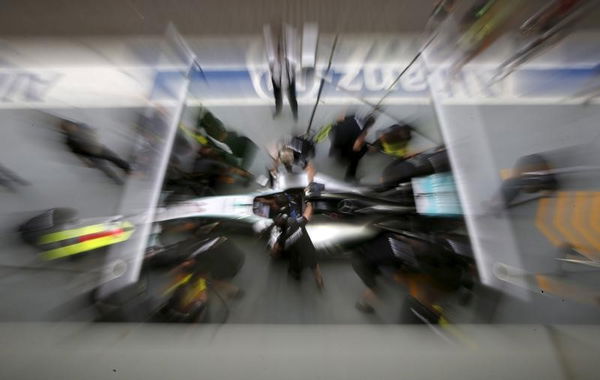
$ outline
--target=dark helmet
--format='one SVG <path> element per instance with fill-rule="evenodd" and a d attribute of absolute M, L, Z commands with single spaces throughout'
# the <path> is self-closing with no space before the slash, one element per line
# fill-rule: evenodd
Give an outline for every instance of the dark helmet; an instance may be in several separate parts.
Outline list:
<path fill-rule="evenodd" d="M 412 129 L 409 125 L 403 124 L 394 124 L 386 129 L 381 137 L 385 140 L 394 141 L 406 141 L 411 140 L 412 136 Z"/>

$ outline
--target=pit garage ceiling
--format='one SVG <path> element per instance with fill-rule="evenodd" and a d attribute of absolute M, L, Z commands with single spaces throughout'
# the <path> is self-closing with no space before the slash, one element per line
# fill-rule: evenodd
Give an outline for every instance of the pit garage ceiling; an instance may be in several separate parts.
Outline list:
<path fill-rule="evenodd" d="M 413 32 L 423 30 L 435 0 L 198 0 L 5 0 L 0 3 L 0 36 L 41 36 L 152 34 L 163 33 L 168 22 L 173 22 L 182 33 L 224 35 L 260 33 L 263 24 L 282 20 L 292 24 L 299 25 L 306 21 L 318 22 L 322 31 L 348 33 L 382 33 Z M 600 27 L 598 11 L 595 16 L 587 17 L 584 27 Z M 534 9 L 544 4 L 547 0 L 526 0 L 523 5 Z"/>

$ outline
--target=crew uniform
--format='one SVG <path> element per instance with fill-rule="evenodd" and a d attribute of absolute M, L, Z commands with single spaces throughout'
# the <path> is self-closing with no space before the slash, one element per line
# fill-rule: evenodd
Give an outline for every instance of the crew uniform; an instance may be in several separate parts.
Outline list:
<path fill-rule="evenodd" d="M 231 153 L 219 151 L 219 157 L 228 164 L 235 167 L 246 169 L 250 166 L 258 148 L 250 139 L 233 131 L 228 131 L 222 121 L 215 116 L 207 108 L 201 108 L 197 120 L 193 136 L 201 145 L 214 146 L 222 150 L 219 146 L 204 135 L 226 145 L 231 151 Z"/>
<path fill-rule="evenodd" d="M 129 163 L 119 157 L 113 152 L 98 141 L 97 135 L 95 129 L 85 124 L 66 121 L 62 122 L 62 128 L 65 133 L 66 138 L 65 142 L 71 151 L 82 158 L 90 161 L 95 167 L 99 169 L 116 182 L 121 185 L 122 181 L 106 163 L 106 161 L 110 162 L 121 169 L 126 173 L 129 174 L 131 170 Z"/>
<path fill-rule="evenodd" d="M 436 313 L 431 310 L 431 302 L 435 299 L 435 295 L 456 290 L 461 285 L 465 268 L 463 261 L 453 251 L 450 247 L 440 241 L 430 241 L 389 233 L 381 236 L 371 243 L 366 249 L 355 252 L 352 258 L 352 266 L 356 273 L 370 291 L 374 292 L 377 287 L 377 278 L 386 269 L 391 271 L 408 286 L 410 295 L 408 303 L 414 309 L 416 304 L 420 304 L 419 309 L 423 309 L 419 312 L 422 316 L 426 312 L 432 316 Z M 361 311 L 372 312 L 372 306 L 360 301 L 357 306 Z M 405 321 L 411 320 L 405 316 Z"/>
<path fill-rule="evenodd" d="M 296 95 L 296 54 L 297 56 L 295 33 L 289 27 L 283 31 L 279 30 L 273 33 L 269 25 L 265 25 L 264 30 L 265 45 L 267 52 L 267 56 L 269 63 L 269 67 L 275 102 L 275 112 L 274 116 L 278 116 L 281 112 L 283 100 L 283 90 L 286 89 L 288 99 L 294 120 L 298 120 L 298 105 Z"/>
<path fill-rule="evenodd" d="M 385 154 L 399 158 L 404 158 L 408 153 L 408 144 L 412 138 L 411 127 L 405 124 L 395 124 L 382 131 L 378 139 L 373 144 L 375 147 L 380 149 Z"/>
<path fill-rule="evenodd" d="M 354 151 L 354 145 L 356 141 L 366 130 L 372 126 L 375 120 L 371 115 L 364 121 L 353 114 L 344 118 L 333 126 L 330 134 L 331 144 L 329 155 L 341 160 L 348 161 L 348 165 L 345 177 L 346 180 L 354 180 L 356 176 L 356 171 L 360 160 L 368 150 L 365 143 L 358 151 Z"/>
<path fill-rule="evenodd" d="M 310 268 L 314 270 L 317 268 L 317 257 L 316 250 L 309 236 L 305 227 L 308 221 L 305 217 L 301 216 L 296 218 L 287 216 L 280 223 L 282 232 L 277 242 L 282 248 L 285 253 L 288 257 L 289 263 L 288 272 L 298 280 L 304 268 Z"/>

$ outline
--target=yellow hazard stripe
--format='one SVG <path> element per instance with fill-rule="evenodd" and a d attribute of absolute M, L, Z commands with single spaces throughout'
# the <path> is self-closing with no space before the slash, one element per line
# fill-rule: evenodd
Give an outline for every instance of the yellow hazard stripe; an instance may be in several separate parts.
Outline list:
<path fill-rule="evenodd" d="M 63 240 L 74 238 L 79 236 L 97 233 L 104 231 L 106 227 L 105 224 L 99 224 L 95 225 L 87 226 L 84 227 L 56 232 L 44 235 L 39 239 L 39 244 L 47 244 L 52 243 Z"/>
<path fill-rule="evenodd" d="M 571 229 L 569 214 L 575 207 L 576 202 L 575 201 L 574 193 L 570 192 L 559 192 L 554 220 L 554 224 L 556 228 L 572 247 L 576 248 L 583 254 L 587 256 L 591 254 L 593 250 L 583 242 L 581 240 L 578 235 L 574 233 Z"/>
<path fill-rule="evenodd" d="M 196 140 L 199 144 L 204 145 L 208 144 L 208 139 L 204 136 L 200 134 L 195 133 L 183 124 L 180 124 L 180 129 L 187 135 L 192 138 Z"/>
<path fill-rule="evenodd" d="M 187 283 L 191 279 L 192 275 L 193 274 L 189 274 L 184 277 L 166 290 L 163 294 L 163 295 L 167 295 L 177 289 L 178 287 L 183 285 Z M 194 289 L 199 292 L 205 290 L 206 288 L 206 283 L 205 279 L 201 278 L 200 278 L 197 283 L 196 285 L 197 289 Z"/>
<path fill-rule="evenodd" d="M 314 143 L 319 143 L 325 140 L 329 135 L 333 126 L 333 124 L 329 124 L 324 126 L 323 126 L 315 136 L 313 140 L 316 142 Z"/>
<path fill-rule="evenodd" d="M 206 290 L 206 283 L 205 279 L 201 278 L 199 278 L 194 285 L 192 289 L 189 289 L 186 293 L 184 300 L 183 299 L 184 304 L 188 304 L 192 302 L 198 297 L 200 296 L 200 294 Z"/>
<path fill-rule="evenodd" d="M 116 244 L 128 240 L 134 231 L 133 225 L 128 222 L 124 222 L 117 228 L 123 228 L 124 232 L 118 235 L 112 235 L 73 244 L 67 246 L 45 251 L 42 255 L 42 258 L 46 260 L 53 260 L 92 250 L 106 246 Z M 76 235 L 71 237 L 82 236 L 86 234 L 101 232 L 105 230 L 105 227 L 103 229 Z"/>
<path fill-rule="evenodd" d="M 592 231 L 596 234 L 600 234 L 600 192 L 596 192 L 593 197 L 592 206 L 591 205 L 592 210 L 590 216 L 590 223 Z"/>
<path fill-rule="evenodd" d="M 469 348 L 473 349 L 477 347 L 477 344 L 449 321 L 443 314 L 443 308 L 438 305 L 432 305 L 433 309 L 440 315 L 438 322 L 438 325 L 444 330 L 456 339 Z"/>
<path fill-rule="evenodd" d="M 559 234 L 555 234 L 553 230 L 546 222 L 549 214 L 548 211 L 551 207 L 554 200 L 550 198 L 543 198 L 538 201 L 538 207 L 535 222 L 535 224 L 539 231 L 543 233 L 546 238 L 555 246 L 559 246 L 562 244 L 562 240 Z"/>
<path fill-rule="evenodd" d="M 163 294 L 164 295 L 166 295 L 172 292 L 177 288 L 182 285 L 186 283 L 190 280 L 192 275 L 190 274 L 188 275 L 187 275 L 166 290 Z"/>
<path fill-rule="evenodd" d="M 575 204 L 573 212 L 572 223 L 575 230 L 586 240 L 586 246 L 589 246 L 593 249 L 588 251 L 586 255 L 589 259 L 600 260 L 600 240 L 591 230 L 591 226 L 587 226 L 585 216 L 587 211 L 589 210 L 588 203 L 594 197 L 594 192 L 585 192 L 581 191 L 575 193 Z"/>
<path fill-rule="evenodd" d="M 582 303 L 596 305 L 596 306 L 600 305 L 600 293 L 598 290 L 569 283 L 559 278 L 555 278 L 550 276 L 537 274 L 533 276 L 540 291 L 542 291 L 547 294 L 569 299 Z"/>
<path fill-rule="evenodd" d="M 388 143 L 382 142 L 382 146 L 384 153 L 391 155 L 403 157 L 407 154 L 407 144 L 405 143 Z"/>

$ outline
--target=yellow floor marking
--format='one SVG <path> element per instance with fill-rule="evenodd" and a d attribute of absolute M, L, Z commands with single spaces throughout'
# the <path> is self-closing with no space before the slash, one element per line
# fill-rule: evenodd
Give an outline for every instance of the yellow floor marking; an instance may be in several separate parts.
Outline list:
<path fill-rule="evenodd" d="M 583 254 L 587 256 L 593 254 L 593 250 L 588 246 L 581 242 L 577 234 L 574 234 L 569 227 L 569 223 L 570 219 L 568 217 L 571 211 L 574 209 L 575 205 L 573 194 L 569 192 L 559 192 L 554 216 L 554 225 L 556 228 L 569 244 Z"/>
<path fill-rule="evenodd" d="M 546 223 L 548 219 L 548 211 L 555 202 L 553 198 L 543 198 L 539 200 L 535 223 L 536 226 L 541 233 L 555 246 L 560 246 L 562 243 L 562 239 L 558 235 L 554 233 L 553 229 Z"/>
<path fill-rule="evenodd" d="M 578 302 L 595 305 L 600 305 L 600 292 L 592 289 L 581 287 L 564 281 L 559 279 L 544 275 L 535 275 L 536 282 L 540 290 L 546 293 L 566 299 L 574 300 Z"/>
<path fill-rule="evenodd" d="M 589 258 L 595 260 L 600 260 L 600 236 L 592 231 L 591 226 L 587 221 L 586 213 L 590 208 L 591 201 L 593 199 L 595 192 L 588 192 L 580 191 L 575 193 L 575 202 L 572 220 L 572 224 L 575 229 L 587 242 L 590 248 Z"/>

